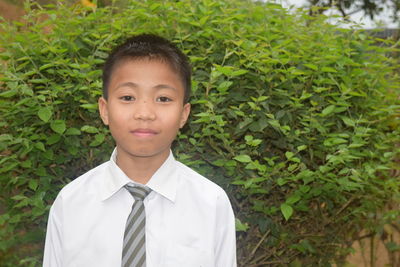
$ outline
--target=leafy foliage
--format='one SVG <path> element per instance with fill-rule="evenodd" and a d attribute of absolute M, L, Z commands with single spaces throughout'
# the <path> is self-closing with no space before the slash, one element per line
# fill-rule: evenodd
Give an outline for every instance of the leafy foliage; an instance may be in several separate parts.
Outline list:
<path fill-rule="evenodd" d="M 361 11 L 372 19 L 381 14 L 386 9 L 390 12 L 389 14 L 393 22 L 397 22 L 399 18 L 400 6 L 400 0 L 338 0 L 334 1 L 328 0 L 307 0 L 308 4 L 311 8 L 310 13 L 322 13 L 327 10 L 333 8 L 340 12 L 340 14 L 344 17 L 357 13 Z M 319 7 L 319 9 L 315 9 L 315 7 Z"/>
<path fill-rule="evenodd" d="M 87 170 L 108 159 L 113 143 L 107 129 L 102 126 L 98 118 L 96 102 L 101 93 L 100 68 L 111 48 L 130 35 L 145 32 L 157 33 L 174 41 L 190 56 L 194 69 L 191 121 L 178 136 L 174 149 L 178 159 L 220 184 L 228 191 L 237 215 L 238 253 L 240 266 L 267 266 L 289 264 L 310 266 L 327 265 L 349 253 L 347 248 L 362 228 L 376 233 L 387 223 L 398 218 L 398 212 L 383 213 L 382 209 L 390 201 L 399 201 L 399 179 L 389 171 L 395 167 L 393 161 L 399 154 L 398 92 L 399 82 L 397 63 L 386 56 L 390 51 L 390 45 L 380 47 L 363 33 L 335 28 L 320 17 L 310 17 L 305 14 L 291 15 L 277 5 L 250 1 L 228 0 L 217 1 L 204 0 L 200 1 L 133 1 L 123 8 L 110 7 L 87 9 L 78 6 L 68 7 L 61 4 L 28 11 L 24 23 L 2 24 L 1 46 L 0 101 L 0 154 L 0 260 L 6 266 L 35 266 L 40 264 L 48 209 L 61 187 Z"/>

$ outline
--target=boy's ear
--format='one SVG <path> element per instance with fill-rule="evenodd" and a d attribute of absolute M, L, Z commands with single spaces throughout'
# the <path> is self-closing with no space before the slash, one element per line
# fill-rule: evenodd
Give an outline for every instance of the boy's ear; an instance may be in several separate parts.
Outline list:
<path fill-rule="evenodd" d="M 188 119 L 190 113 L 191 107 L 190 103 L 186 103 L 183 108 L 182 115 L 181 114 L 180 128 L 182 128 L 184 126 Z"/>
<path fill-rule="evenodd" d="M 100 97 L 98 101 L 98 106 L 100 115 L 102 120 L 105 125 L 108 125 L 109 122 L 108 117 L 108 112 L 107 101 L 104 97 Z"/>

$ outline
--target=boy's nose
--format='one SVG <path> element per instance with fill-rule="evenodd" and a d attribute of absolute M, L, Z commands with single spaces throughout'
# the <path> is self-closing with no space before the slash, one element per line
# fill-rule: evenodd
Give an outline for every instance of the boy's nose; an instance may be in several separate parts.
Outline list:
<path fill-rule="evenodd" d="M 138 101 L 136 104 L 136 108 L 134 114 L 134 118 L 138 120 L 154 120 L 156 116 L 155 114 L 153 104 L 152 106 L 151 101 Z"/>

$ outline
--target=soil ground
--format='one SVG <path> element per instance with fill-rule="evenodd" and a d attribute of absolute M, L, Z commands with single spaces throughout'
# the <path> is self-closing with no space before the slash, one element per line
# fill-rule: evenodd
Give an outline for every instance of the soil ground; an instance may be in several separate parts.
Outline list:
<path fill-rule="evenodd" d="M 12 20 L 18 20 L 24 13 L 23 9 L 12 4 L 6 1 L 1 0 L 0 3 L 0 16 L 1 16 L 7 20 L 9 21 Z"/>

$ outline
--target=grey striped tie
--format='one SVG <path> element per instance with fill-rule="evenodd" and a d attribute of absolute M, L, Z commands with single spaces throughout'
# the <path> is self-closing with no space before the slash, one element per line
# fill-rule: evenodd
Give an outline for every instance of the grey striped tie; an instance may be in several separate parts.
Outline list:
<path fill-rule="evenodd" d="M 143 202 L 144 199 L 150 192 L 152 190 L 145 186 L 141 186 L 137 185 L 134 187 L 126 185 L 125 187 L 131 194 L 135 200 L 131 212 L 128 217 L 125 229 L 123 245 L 122 262 L 122 267 L 145 267 L 146 265 L 145 235 L 145 210 Z"/>

